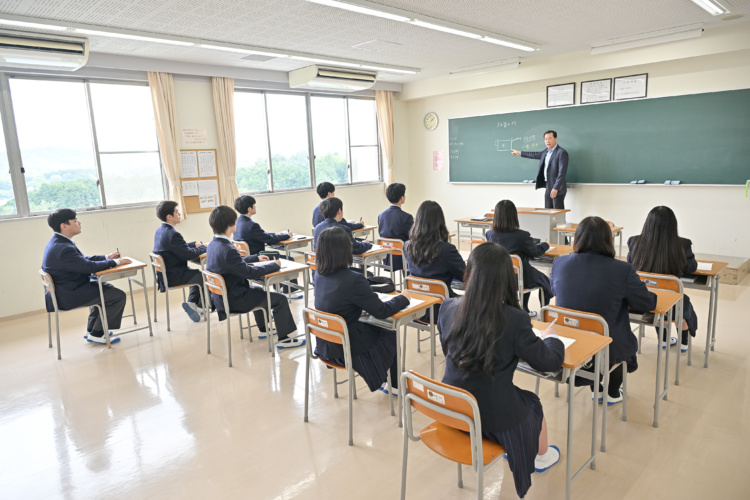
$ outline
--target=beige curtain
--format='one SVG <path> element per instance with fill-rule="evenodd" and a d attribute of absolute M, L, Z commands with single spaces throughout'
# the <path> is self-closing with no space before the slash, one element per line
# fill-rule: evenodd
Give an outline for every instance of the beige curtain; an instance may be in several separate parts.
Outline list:
<path fill-rule="evenodd" d="M 382 157 L 386 182 L 386 186 L 396 181 L 395 180 L 393 165 L 394 122 L 393 111 L 393 95 L 391 91 L 386 91 L 376 90 L 376 104 L 379 134 L 380 138 Z"/>
<path fill-rule="evenodd" d="M 236 156 L 234 114 L 234 80 L 230 78 L 212 77 L 212 92 L 219 147 L 218 148 L 218 164 L 222 181 L 222 200 L 224 205 L 233 206 L 235 199 L 240 195 L 236 181 Z"/>
<path fill-rule="evenodd" d="M 174 89 L 172 75 L 167 73 L 148 72 L 148 79 L 151 92 L 161 158 L 169 188 L 169 199 L 183 205 L 181 182 L 181 164 L 175 114 L 175 106 Z M 187 219 L 187 213 L 183 206 L 182 217 Z"/>

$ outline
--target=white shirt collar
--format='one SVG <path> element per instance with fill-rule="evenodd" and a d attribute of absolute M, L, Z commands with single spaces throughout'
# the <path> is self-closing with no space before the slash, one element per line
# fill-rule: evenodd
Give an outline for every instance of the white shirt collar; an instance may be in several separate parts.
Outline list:
<path fill-rule="evenodd" d="M 225 235 L 215 234 L 214 236 L 215 238 L 219 238 L 224 239 L 230 242 L 230 244 L 232 240 L 227 236 Z"/>

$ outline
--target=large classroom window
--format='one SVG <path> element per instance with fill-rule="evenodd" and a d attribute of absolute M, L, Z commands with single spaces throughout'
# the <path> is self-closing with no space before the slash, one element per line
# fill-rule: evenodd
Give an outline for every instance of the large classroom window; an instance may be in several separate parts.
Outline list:
<path fill-rule="evenodd" d="M 340 96 L 280 93 L 250 91 L 235 91 L 235 123 L 237 151 L 237 181 L 240 192 L 274 191 L 315 187 L 317 183 L 328 181 L 338 185 L 365 182 L 380 181 L 381 175 L 375 99 Z"/>
<path fill-rule="evenodd" d="M 18 141 L 17 146 L 23 168 L 14 167 L 25 183 L 28 213 L 46 212 L 65 207 L 77 209 L 96 208 L 148 203 L 164 198 L 164 186 L 150 92 L 146 85 L 101 83 L 69 79 L 38 79 L 22 77 L 9 77 L 8 82 L 13 113 L 7 117 L 14 125 Z M 6 189 L 5 177 L 0 175 L 0 216 L 17 213 L 14 192 Z M 1 154 L 0 163 L 7 162 L 7 154 Z"/>
<path fill-rule="evenodd" d="M 0 216 L 5 215 L 12 215 L 17 213 L 15 201 L 15 197 L 10 173 L 6 146 L 4 140 L 0 140 Z M 2 128 L 2 123 L 0 123 L 0 138 L 5 134 Z"/>

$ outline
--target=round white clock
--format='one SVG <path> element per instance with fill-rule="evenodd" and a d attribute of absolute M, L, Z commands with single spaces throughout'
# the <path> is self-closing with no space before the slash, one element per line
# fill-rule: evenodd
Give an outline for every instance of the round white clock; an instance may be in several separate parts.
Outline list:
<path fill-rule="evenodd" d="M 439 120 L 437 114 L 434 112 L 428 112 L 425 116 L 423 121 L 425 128 L 432 131 L 436 129 L 438 125 Z"/>

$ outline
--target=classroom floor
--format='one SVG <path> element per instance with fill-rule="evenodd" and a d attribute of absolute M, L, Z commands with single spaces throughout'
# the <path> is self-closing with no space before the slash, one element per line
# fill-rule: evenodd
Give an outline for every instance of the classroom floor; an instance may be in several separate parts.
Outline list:
<path fill-rule="evenodd" d="M 340 387 L 341 399 L 332 398 L 332 374 L 318 361 L 313 365 L 309 423 L 303 423 L 305 349 L 283 351 L 271 359 L 265 341 L 240 341 L 236 327 L 232 343 L 234 368 L 227 368 L 225 324 L 212 321 L 212 354 L 206 355 L 205 323 L 191 323 L 179 306 L 180 292 L 172 292 L 172 332 L 166 332 L 164 297 L 159 295 L 159 322 L 154 324 L 154 337 L 143 331 L 123 337 L 112 349 L 84 342 L 85 310 L 61 314 L 62 361 L 47 347 L 46 316 L 42 313 L 0 321 L 0 365 L 3 371 L 0 398 L 0 498 L 118 498 L 387 499 L 399 498 L 402 434 L 388 408 L 388 395 L 368 392 L 362 380 L 357 381 L 359 399 L 354 402 L 354 447 L 347 446 L 347 414 L 346 385 Z M 572 485 L 573 498 L 637 499 L 662 497 L 680 499 L 749 498 L 748 450 L 750 446 L 750 342 L 745 315 L 750 307 L 750 276 L 739 286 L 721 286 L 717 332 L 718 342 L 707 370 L 702 367 L 704 329 L 695 340 L 693 367 L 683 367 L 681 386 L 670 386 L 669 400 L 661 404 L 660 428 L 652 428 L 656 338 L 651 332 L 644 342 L 639 370 L 629 377 L 629 420 L 622 423 L 620 405 L 608 409 L 608 451 L 598 455 L 596 470 L 586 470 Z M 475 473 L 464 467 L 464 490 L 456 489 L 456 467 L 417 442 L 410 444 L 407 499 L 476 498 Z M 552 383 L 542 382 L 540 394 L 549 426 L 550 443 L 559 445 L 564 455 L 559 465 L 534 477 L 527 499 L 564 498 L 565 479 L 567 408 L 564 397 L 554 398 Z M 581 462 L 590 446 L 592 407 L 587 388 L 576 392 L 574 465 Z M 485 498 L 516 498 L 508 463 L 502 460 L 485 474 Z M 416 353 L 415 337 L 410 329 L 407 367 L 429 374 L 429 352 Z M 703 329 L 707 316 L 708 292 L 689 290 Z M 519 373 L 514 380 L 521 387 L 533 390 L 534 379 Z M 140 321 L 146 321 L 142 295 L 135 295 Z M 442 376 L 444 359 L 439 353 L 436 371 Z M 302 300 L 295 300 L 292 309 L 299 318 Z"/>

